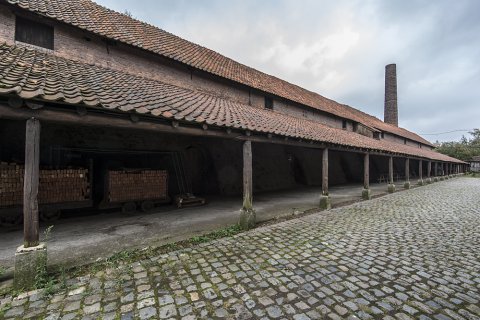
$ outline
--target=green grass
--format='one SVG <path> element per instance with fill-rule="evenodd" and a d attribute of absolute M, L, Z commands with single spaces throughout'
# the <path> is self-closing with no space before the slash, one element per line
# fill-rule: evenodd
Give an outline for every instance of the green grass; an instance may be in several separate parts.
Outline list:
<path fill-rule="evenodd" d="M 0 277 L 2 277 L 6 272 L 6 268 L 0 265 Z"/>
<path fill-rule="evenodd" d="M 5 315 L 6 312 L 11 308 L 11 304 L 10 303 L 3 305 L 0 309 L 0 319 L 3 319 Z"/>
<path fill-rule="evenodd" d="M 480 173 L 478 172 L 472 172 L 467 174 L 466 173 L 466 177 L 476 178 L 480 178 Z"/>

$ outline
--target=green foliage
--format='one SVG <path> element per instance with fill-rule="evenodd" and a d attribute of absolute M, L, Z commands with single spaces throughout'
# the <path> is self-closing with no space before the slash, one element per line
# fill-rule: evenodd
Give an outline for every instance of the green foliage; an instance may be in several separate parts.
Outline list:
<path fill-rule="evenodd" d="M 50 238 L 51 233 L 54 226 L 52 225 L 48 226 L 44 232 L 44 242 L 47 243 L 48 243 L 48 242 Z"/>
<path fill-rule="evenodd" d="M 475 129 L 471 132 L 469 132 L 472 137 L 471 139 L 467 139 L 464 135 L 460 141 L 453 141 L 440 143 L 436 142 L 436 151 L 461 160 L 466 161 L 470 160 L 474 156 L 480 156 L 480 129 Z"/>
<path fill-rule="evenodd" d="M 11 304 L 9 303 L 6 304 L 0 307 L 0 319 L 3 319 L 6 312 L 11 309 Z"/>
<path fill-rule="evenodd" d="M 196 244 L 208 242 L 217 239 L 232 236 L 242 231 L 239 225 L 235 225 L 223 229 L 217 230 L 207 234 L 190 238 L 189 241 L 192 244 Z"/>
<path fill-rule="evenodd" d="M 476 178 L 480 178 L 480 173 L 476 172 L 472 172 L 468 174 L 467 173 L 466 177 Z"/>
<path fill-rule="evenodd" d="M 57 281 L 56 277 L 48 273 L 47 268 L 47 261 L 42 261 L 44 262 L 39 263 L 36 271 L 35 280 L 35 289 L 39 289 L 44 288 L 44 294 L 48 296 L 53 294 L 55 292 L 55 288 L 58 281 Z M 44 240 L 47 245 L 51 235 L 53 227 L 51 224 L 44 232 Z"/>
<path fill-rule="evenodd" d="M 0 277 L 2 277 L 6 272 L 6 268 L 0 265 Z"/>

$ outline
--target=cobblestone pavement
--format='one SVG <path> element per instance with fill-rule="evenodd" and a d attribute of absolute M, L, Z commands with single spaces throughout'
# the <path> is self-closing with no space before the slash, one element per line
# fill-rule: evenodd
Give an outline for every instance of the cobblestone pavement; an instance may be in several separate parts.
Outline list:
<path fill-rule="evenodd" d="M 480 319 L 480 179 L 459 178 L 423 187 L 261 228 L 232 237 L 159 256 L 68 281 L 69 289 L 45 298 L 41 291 L 23 294 L 14 299 L 8 297 L 1 300 L 5 318 L 86 319 L 180 319 L 213 318 L 248 319 L 419 319 Z"/>

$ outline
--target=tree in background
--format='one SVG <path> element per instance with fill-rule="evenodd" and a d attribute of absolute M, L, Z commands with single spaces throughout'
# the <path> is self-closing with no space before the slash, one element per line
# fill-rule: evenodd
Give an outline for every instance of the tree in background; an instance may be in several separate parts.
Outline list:
<path fill-rule="evenodd" d="M 474 138 L 467 139 L 464 135 L 459 142 L 455 141 L 441 143 L 437 141 L 435 144 L 436 148 L 436 151 L 449 156 L 465 161 L 471 160 L 473 156 L 480 156 L 480 129 L 477 128 L 468 133 Z"/>

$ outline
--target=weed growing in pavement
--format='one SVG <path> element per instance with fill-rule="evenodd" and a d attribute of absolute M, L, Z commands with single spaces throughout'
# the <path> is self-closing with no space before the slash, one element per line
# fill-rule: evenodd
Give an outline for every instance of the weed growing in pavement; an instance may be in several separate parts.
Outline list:
<path fill-rule="evenodd" d="M 52 295 L 55 291 L 55 286 L 57 282 L 55 277 L 47 272 L 47 260 L 39 262 L 36 270 L 35 281 L 34 285 L 35 289 L 44 289 L 44 294 L 48 296 L 48 295 Z M 51 224 L 44 232 L 44 240 L 46 247 L 50 238 L 53 227 Z M 45 258 L 46 259 L 46 255 Z"/>
<path fill-rule="evenodd" d="M 0 277 L 2 277 L 6 272 L 6 268 L 0 265 Z"/>
<path fill-rule="evenodd" d="M 11 304 L 9 303 L 6 304 L 0 307 L 0 319 L 3 319 L 5 315 L 6 312 L 11 309 Z"/>

